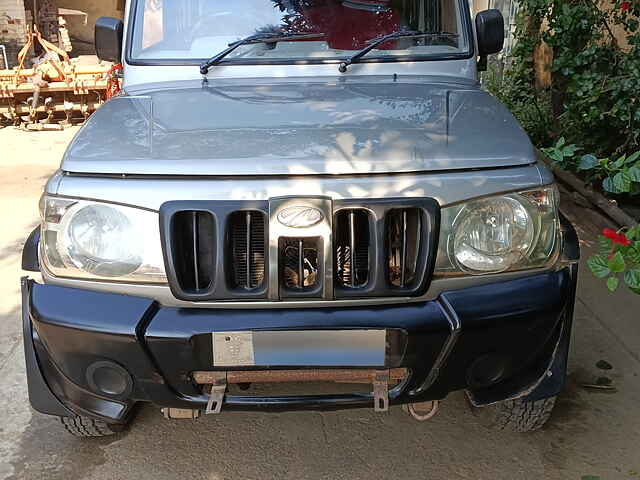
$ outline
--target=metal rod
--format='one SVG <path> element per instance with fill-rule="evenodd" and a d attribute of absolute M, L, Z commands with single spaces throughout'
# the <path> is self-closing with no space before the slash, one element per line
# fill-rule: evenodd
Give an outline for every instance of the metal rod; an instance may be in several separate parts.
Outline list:
<path fill-rule="evenodd" d="M 198 252 L 198 221 L 197 212 L 193 210 L 192 215 L 192 223 L 193 245 L 194 268 L 195 282 L 195 288 L 196 290 L 200 289 L 199 280 Z"/>
<path fill-rule="evenodd" d="M 299 288 L 304 288 L 304 257 L 303 244 L 303 240 L 299 239 L 298 242 L 299 247 L 298 264 L 298 276 L 299 274 L 298 284 Z"/>
<path fill-rule="evenodd" d="M 191 373 L 196 384 L 213 384 L 220 381 L 221 375 L 226 375 L 226 383 L 300 382 L 310 382 L 327 381 L 351 383 L 372 383 L 376 378 L 376 374 L 381 370 L 369 369 L 317 369 L 305 370 L 278 370 L 238 371 L 198 371 Z M 396 382 L 405 379 L 408 372 L 406 368 L 396 368 L 382 371 L 387 372 L 390 381 Z"/>
<path fill-rule="evenodd" d="M 400 286 L 403 287 L 405 286 L 406 276 L 406 271 L 407 249 L 407 210 L 403 210 L 402 215 L 402 237 L 401 260 L 401 277 Z"/>
<path fill-rule="evenodd" d="M 246 284 L 246 288 L 249 289 L 252 287 L 251 282 L 251 212 L 247 211 L 246 214 L 246 269 L 247 273 Z"/>
<path fill-rule="evenodd" d="M 349 214 L 350 241 L 350 265 L 351 287 L 355 287 L 356 282 L 355 269 L 356 258 L 355 253 L 355 211 L 351 210 Z"/>

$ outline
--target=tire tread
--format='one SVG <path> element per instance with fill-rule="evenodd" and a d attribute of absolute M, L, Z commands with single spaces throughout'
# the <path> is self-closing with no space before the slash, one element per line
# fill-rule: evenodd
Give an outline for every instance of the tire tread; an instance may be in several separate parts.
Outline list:
<path fill-rule="evenodd" d="M 484 423 L 488 426 L 497 430 L 510 430 L 514 432 L 532 432 L 541 428 L 545 425 L 551 416 L 551 413 L 556 402 L 556 397 L 550 397 L 539 400 L 531 401 L 524 400 L 520 398 L 513 400 L 509 400 L 484 407 L 474 408 L 474 410 Z"/>
<path fill-rule="evenodd" d="M 492 426 L 499 430 L 511 430 L 517 432 L 528 432 L 537 430 L 541 428 L 546 424 L 550 417 L 555 404 L 556 397 L 549 398 L 533 401 L 526 401 L 522 399 L 509 400 L 489 407 L 484 407 L 492 410 Z"/>
<path fill-rule="evenodd" d="M 67 432 L 74 436 L 83 438 L 92 437 L 101 437 L 113 435 L 119 432 L 117 426 L 108 424 L 105 422 L 86 417 L 60 417 L 61 422 Z"/>

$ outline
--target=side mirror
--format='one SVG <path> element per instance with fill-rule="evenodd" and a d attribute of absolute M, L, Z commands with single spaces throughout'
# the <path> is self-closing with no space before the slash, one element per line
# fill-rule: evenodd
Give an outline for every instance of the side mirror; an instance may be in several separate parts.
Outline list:
<path fill-rule="evenodd" d="M 124 26 L 122 21 L 118 19 L 109 17 L 101 17 L 96 21 L 95 28 L 95 43 L 96 53 L 99 59 L 117 63 L 121 61 L 123 37 L 123 30 Z"/>
<path fill-rule="evenodd" d="M 478 50 L 478 54 L 480 58 L 479 69 L 486 70 L 486 65 L 487 55 L 497 53 L 503 49 L 505 36 L 504 27 L 504 19 L 501 12 L 497 9 L 489 9 L 478 13 L 475 20 Z"/>

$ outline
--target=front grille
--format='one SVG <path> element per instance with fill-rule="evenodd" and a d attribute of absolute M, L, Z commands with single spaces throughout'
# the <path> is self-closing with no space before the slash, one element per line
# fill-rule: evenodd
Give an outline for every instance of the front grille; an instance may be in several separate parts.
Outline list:
<path fill-rule="evenodd" d="M 316 202 L 311 204 L 322 209 L 321 221 L 311 227 L 290 227 L 278 222 L 277 213 L 291 204 L 305 206 L 305 197 L 292 199 L 287 198 L 268 201 L 182 201 L 165 203 L 160 209 L 162 241 L 169 284 L 175 297 L 185 301 L 241 300 L 335 299 L 404 296 L 418 296 L 426 291 L 432 274 L 439 231 L 439 207 L 433 199 L 393 199 L 343 200 Z"/>
<path fill-rule="evenodd" d="M 265 217 L 262 212 L 254 211 L 241 211 L 232 213 L 229 218 L 230 244 L 232 275 L 232 287 L 237 288 L 242 288 L 246 290 L 251 290 L 261 286 L 265 276 Z"/>

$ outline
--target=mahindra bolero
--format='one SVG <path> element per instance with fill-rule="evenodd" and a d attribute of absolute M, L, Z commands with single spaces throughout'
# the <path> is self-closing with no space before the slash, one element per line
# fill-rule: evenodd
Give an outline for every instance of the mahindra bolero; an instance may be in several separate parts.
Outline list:
<path fill-rule="evenodd" d="M 153 404 L 168 418 L 191 418 L 228 412 L 370 408 L 380 413 L 401 405 L 418 420 L 428 419 L 450 392 L 464 391 L 473 409 L 500 428 L 530 431 L 545 424 L 565 381 L 579 253 L 575 230 L 558 212 L 559 197 L 554 179 L 521 127 L 503 104 L 481 88 L 478 73 L 487 66 L 487 56 L 502 50 L 505 30 L 502 15 L 496 9 L 474 13 L 465 0 L 128 0 L 124 20 L 100 18 L 95 26 L 97 56 L 122 64 L 122 91 L 93 114 L 75 136 L 41 197 L 41 224 L 25 243 L 22 268 L 35 273 L 22 280 L 24 342 L 30 402 L 37 411 L 60 417 L 67 431 L 79 436 L 104 436 L 123 429 L 141 402 Z"/>

